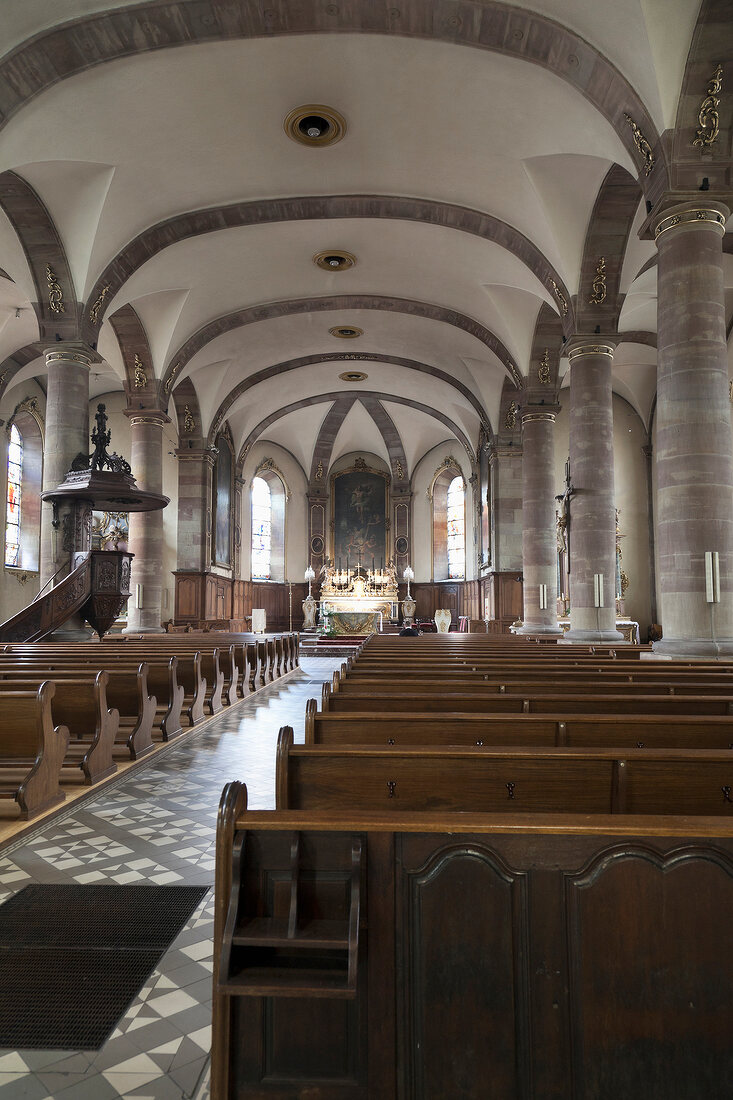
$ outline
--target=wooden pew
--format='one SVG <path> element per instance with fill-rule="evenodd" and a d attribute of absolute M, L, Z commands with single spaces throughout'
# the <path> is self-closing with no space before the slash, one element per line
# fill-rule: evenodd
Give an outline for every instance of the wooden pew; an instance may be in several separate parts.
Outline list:
<path fill-rule="evenodd" d="M 537 746 L 584 748 L 704 748 L 725 750 L 733 748 L 733 715 L 704 715 L 674 712 L 667 714 L 634 712 L 626 714 L 578 712 L 573 714 L 558 705 L 555 712 L 532 713 L 450 712 L 391 712 L 375 710 L 318 712 L 315 699 L 306 704 L 305 745 L 366 746 L 410 745 Z"/>
<path fill-rule="evenodd" d="M 615 694 L 602 692 L 574 694 L 569 691 L 547 693 L 536 686 L 522 694 L 492 693 L 468 689 L 439 693 L 408 691 L 387 695 L 351 690 L 332 693 L 330 684 L 324 683 L 322 690 L 322 711 L 331 713 L 360 712 L 374 710 L 400 711 L 409 714 L 418 712 L 461 713 L 561 713 L 570 714 L 590 713 L 623 714 L 653 714 L 733 715 L 733 689 L 727 695 L 682 695 L 630 693 L 626 691 Z"/>
<path fill-rule="evenodd" d="M 65 797 L 59 786 L 61 770 L 69 742 L 69 730 L 63 726 L 53 727 L 51 704 L 55 691 L 55 684 L 45 681 L 36 691 L 23 691 L 0 693 L 0 798 L 15 801 L 21 818 L 28 819 L 64 801 Z"/>
<path fill-rule="evenodd" d="M 649 1097 L 680 1100 L 723 1098 L 730 1062 L 730 990 L 733 980 L 729 917 L 733 903 L 733 820 L 720 818 L 446 813 L 246 811 L 246 789 L 237 782 L 228 784 L 221 799 L 217 836 L 212 1073 L 213 1100 L 239 1100 L 242 1096 L 321 1097 L 331 1100 L 404 1100 L 405 1096 L 458 1097 Z M 286 931 L 278 940 L 257 935 L 253 916 Z M 318 920 L 331 920 L 329 943 L 348 945 L 329 949 L 316 934 Z M 359 912 L 352 918 L 354 867 L 359 869 Z"/>
<path fill-rule="evenodd" d="M 118 768 L 113 758 L 113 750 L 119 724 L 119 713 L 109 706 L 107 696 L 108 672 L 102 671 L 83 676 L 54 679 L 55 691 L 51 706 L 53 723 L 69 729 L 69 741 L 62 766 L 61 781 L 91 785 L 115 773 Z M 0 681 L 0 695 L 18 692 L 38 692 L 40 684 L 36 678 Z"/>
<path fill-rule="evenodd" d="M 657 749 L 609 749 L 544 748 L 388 747 L 294 745 L 292 727 L 282 727 L 278 741 L 276 772 L 276 809 L 324 810 L 447 811 L 520 813 L 651 814 L 726 816 L 733 814 L 733 755 L 730 751 Z"/>

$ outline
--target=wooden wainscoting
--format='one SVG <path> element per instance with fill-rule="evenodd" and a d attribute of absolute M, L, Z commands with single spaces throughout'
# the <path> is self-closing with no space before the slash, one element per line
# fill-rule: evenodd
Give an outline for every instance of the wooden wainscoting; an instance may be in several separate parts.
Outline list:
<path fill-rule="evenodd" d="M 490 629 L 497 633 L 507 632 L 512 623 L 523 614 L 522 575 L 516 572 L 490 573 L 480 580 L 468 581 L 416 582 L 411 585 L 411 591 L 417 605 L 416 616 L 417 620 L 432 620 L 436 610 L 447 609 L 451 611 L 452 626 L 456 626 L 461 615 L 473 620 L 484 619 L 484 599 L 489 599 L 489 618 L 493 624 Z M 406 595 L 406 585 L 399 585 L 400 602 Z"/>
<path fill-rule="evenodd" d="M 290 629 L 289 585 L 283 582 L 254 582 L 247 580 L 236 580 L 211 572 L 204 573 L 184 571 L 174 573 L 176 586 L 175 625 L 200 624 L 216 620 L 242 620 L 251 615 L 252 607 L 265 609 L 268 630 L 281 631 Z M 304 581 L 292 584 L 292 629 L 300 629 L 303 622 L 302 603 L 307 594 L 307 586 Z"/>

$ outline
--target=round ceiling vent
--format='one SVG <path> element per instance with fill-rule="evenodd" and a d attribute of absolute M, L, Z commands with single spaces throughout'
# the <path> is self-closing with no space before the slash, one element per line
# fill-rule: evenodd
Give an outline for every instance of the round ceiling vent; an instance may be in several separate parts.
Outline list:
<path fill-rule="evenodd" d="M 337 326 L 329 329 L 329 333 L 334 337 L 346 339 L 352 339 L 363 335 L 363 330 L 354 326 Z"/>
<path fill-rule="evenodd" d="M 339 378 L 344 381 L 351 382 L 358 382 L 366 380 L 368 377 L 367 373 L 356 371 L 347 371 L 340 374 Z"/>
<path fill-rule="evenodd" d="M 342 271 L 347 270 L 356 264 L 356 257 L 352 254 L 348 252 L 340 251 L 327 250 L 317 253 L 313 258 L 314 263 L 321 268 L 328 271 Z"/>
<path fill-rule="evenodd" d="M 289 137 L 302 144 L 320 147 L 332 145 L 341 140 L 346 131 L 346 122 L 342 115 L 331 107 L 310 104 L 296 108 L 288 114 L 284 121 L 284 128 Z"/>

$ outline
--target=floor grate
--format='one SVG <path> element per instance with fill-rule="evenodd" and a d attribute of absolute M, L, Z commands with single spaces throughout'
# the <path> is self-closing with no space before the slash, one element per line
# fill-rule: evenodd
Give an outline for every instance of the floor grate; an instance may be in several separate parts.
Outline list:
<path fill-rule="evenodd" d="M 95 885 L 29 885 L 0 907 L 0 1048 L 92 1050 L 99 1049 L 207 891 L 208 887 L 180 887 Z"/>

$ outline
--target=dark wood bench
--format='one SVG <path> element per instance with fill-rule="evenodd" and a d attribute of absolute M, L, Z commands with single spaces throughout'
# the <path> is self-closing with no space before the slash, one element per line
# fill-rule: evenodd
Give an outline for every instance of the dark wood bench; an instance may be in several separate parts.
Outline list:
<path fill-rule="evenodd" d="M 53 724 L 68 727 L 70 737 L 62 768 L 61 781 L 73 783 L 83 782 L 91 785 L 113 774 L 118 769 L 112 755 L 119 724 L 119 715 L 116 709 L 109 707 L 107 695 L 108 673 L 103 671 L 82 676 L 58 678 L 52 681 L 55 687 L 51 708 Z M 36 679 L 0 680 L 0 695 L 19 691 L 36 693 L 41 685 Z"/>
<path fill-rule="evenodd" d="M 28 819 L 64 801 L 65 795 L 60 788 L 60 776 L 69 741 L 69 731 L 64 725 L 54 728 L 51 707 L 56 685 L 45 681 L 36 691 L 21 691 L 0 693 L 0 798 L 15 801 L 21 818 Z"/>
<path fill-rule="evenodd" d="M 390 694 L 351 690 L 332 693 L 330 684 L 324 683 L 322 690 L 322 711 L 333 713 L 376 710 L 400 711 L 408 714 L 418 712 L 550 714 L 562 713 L 653 714 L 733 715 L 733 687 L 728 695 L 681 695 L 632 693 L 572 693 L 572 689 L 550 693 L 536 688 L 521 694 L 512 694 L 482 691 L 480 684 L 475 690 L 437 691 L 421 691 L 407 690 Z"/>
<path fill-rule="evenodd" d="M 292 727 L 283 727 L 279 734 L 276 770 L 276 805 L 278 809 L 326 810 L 371 810 L 554 813 L 613 813 L 727 816 L 733 813 L 733 752 L 712 750 L 642 749 L 613 749 L 526 747 L 401 747 L 294 745 Z"/>
<path fill-rule="evenodd" d="M 733 820 L 714 818 L 446 813 L 247 811 L 244 784 L 230 782 L 223 792 L 218 819 L 214 951 L 212 1090 L 217 1100 L 270 1095 L 283 1100 L 316 1095 L 328 1100 L 396 1100 L 407 1096 L 458 1097 L 649 1097 L 679 1100 L 723 1098 L 730 1066 L 731 910 L 733 906 Z M 304 943 L 306 929 L 320 919 L 332 921 L 331 937 Z M 276 921 L 279 937 L 259 936 L 252 919 Z M 356 928 L 350 918 L 355 867 L 361 884 Z M 281 934 L 298 899 L 292 937 Z M 347 988 L 352 952 L 356 956 L 354 989 Z M 342 947 L 328 949 L 339 933 Z"/>

